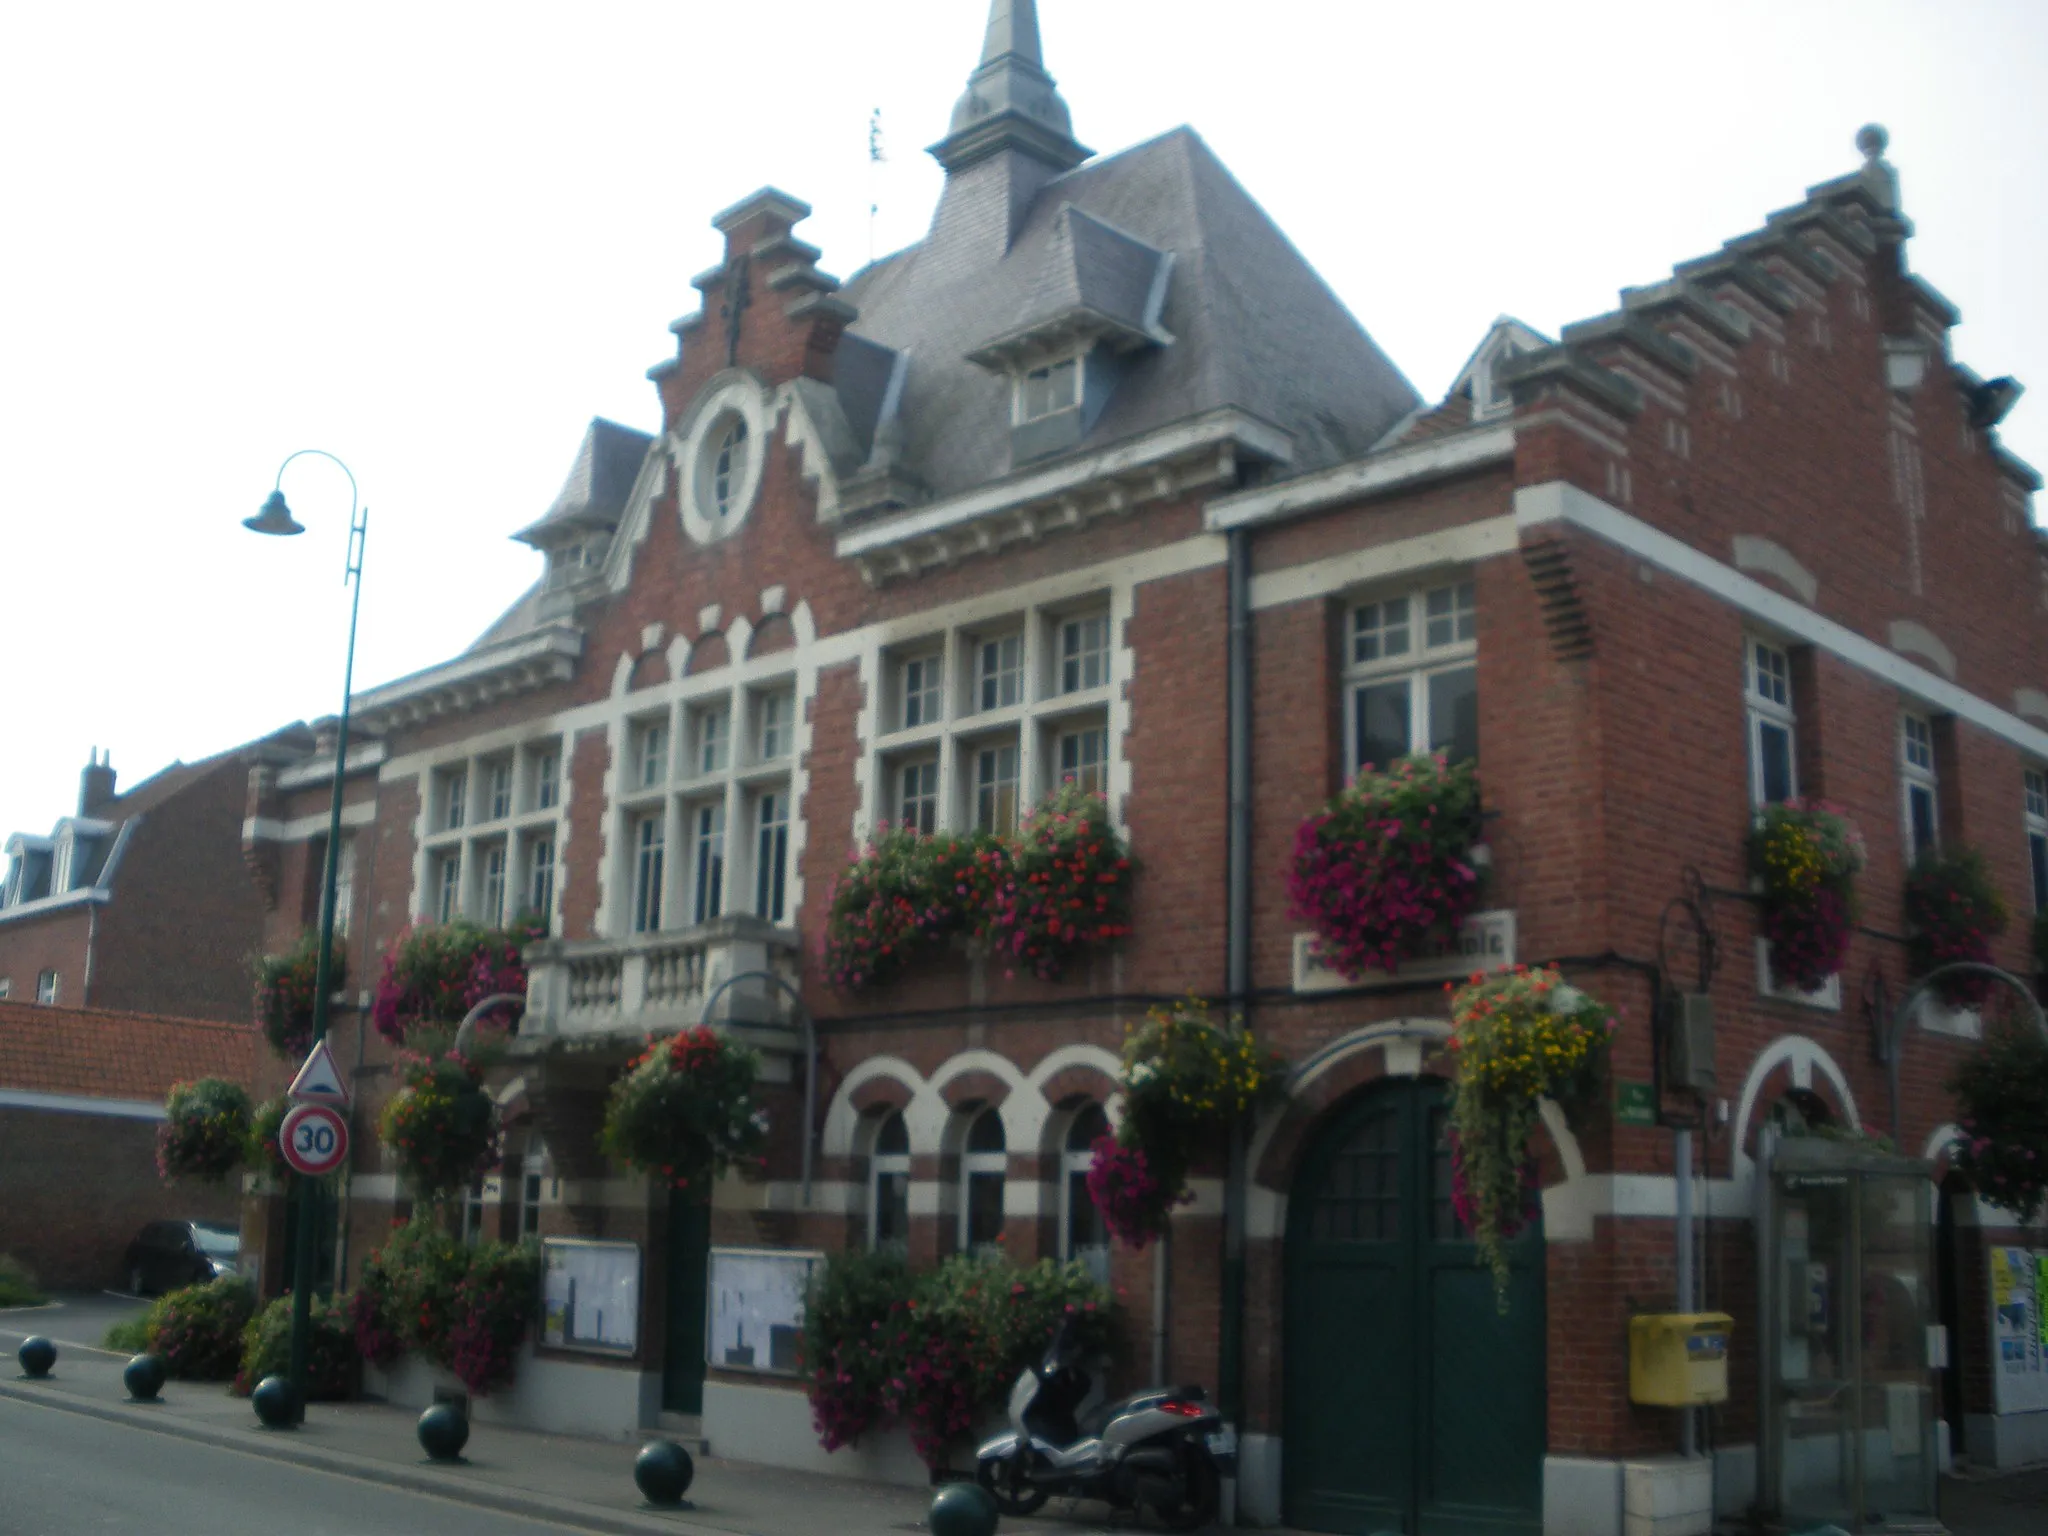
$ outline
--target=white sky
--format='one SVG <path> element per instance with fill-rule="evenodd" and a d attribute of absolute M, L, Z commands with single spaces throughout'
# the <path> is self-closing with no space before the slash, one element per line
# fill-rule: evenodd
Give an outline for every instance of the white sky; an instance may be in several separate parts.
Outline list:
<path fill-rule="evenodd" d="M 123 784 L 338 706 L 346 616 L 340 579 L 347 498 L 339 473 L 302 459 L 285 482 L 308 536 L 266 541 L 243 530 L 288 451 L 319 445 L 351 464 L 371 514 L 357 687 L 442 661 L 468 644 L 538 573 L 540 557 L 506 537 L 547 509 L 594 413 L 651 430 L 659 417 L 645 369 L 673 351 L 666 323 L 695 305 L 688 279 L 719 257 L 711 214 L 765 182 L 809 200 L 823 268 L 847 276 L 869 255 L 867 114 L 883 109 L 878 252 L 920 237 L 940 185 L 928 156 L 980 47 L 986 0 L 490 4 L 14 4 L 0 10 L 0 715 L 0 830 L 43 832 L 70 810 L 89 746 L 110 747 Z M 1853 132 L 1870 119 L 1889 127 L 1919 270 L 1964 310 L 1956 355 L 1985 376 L 2012 373 L 2036 387 L 2003 432 L 2012 451 L 2048 468 L 2048 5 L 2036 0 L 1779 0 L 1774 3 L 1336 4 L 1311 0 L 1039 0 L 1047 55 L 1084 142 L 1106 153 L 1190 121 L 1297 243 L 1425 396 L 1439 395 L 1491 319 L 1507 311 L 1551 334 L 1859 164 Z"/>

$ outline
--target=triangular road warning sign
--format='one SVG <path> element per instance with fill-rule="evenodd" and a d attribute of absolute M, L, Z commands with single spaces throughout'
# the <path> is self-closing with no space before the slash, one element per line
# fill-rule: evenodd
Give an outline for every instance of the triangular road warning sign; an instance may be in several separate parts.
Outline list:
<path fill-rule="evenodd" d="M 315 1044 L 288 1089 L 288 1096 L 296 1102 L 322 1103 L 346 1107 L 353 1098 L 334 1062 L 327 1042 L 323 1039 Z"/>

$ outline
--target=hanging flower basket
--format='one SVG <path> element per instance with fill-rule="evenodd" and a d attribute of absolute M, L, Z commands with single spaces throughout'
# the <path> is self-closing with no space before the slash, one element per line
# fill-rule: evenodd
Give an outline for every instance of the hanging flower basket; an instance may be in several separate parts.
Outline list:
<path fill-rule="evenodd" d="M 482 1086 L 480 1070 L 462 1058 L 451 1055 L 437 1058 L 412 1058 L 403 1067 L 404 1086 L 384 1107 L 379 1126 L 381 1140 L 391 1149 L 397 1169 L 421 1201 L 434 1204 L 467 1189 L 476 1177 L 495 1163 L 497 1147 L 497 1108 Z"/>
<path fill-rule="evenodd" d="M 1597 1096 L 1617 1021 L 1611 1009 L 1565 980 L 1555 968 L 1518 969 L 1472 979 L 1452 997 L 1453 1034 L 1448 1042 L 1454 1071 L 1451 1117 L 1454 1189 L 1463 1188 L 1458 1211 L 1494 1276 L 1498 1303 L 1505 1309 L 1510 1273 L 1507 1245 L 1527 1221 L 1531 1208 L 1530 1140 L 1538 1122 L 1540 1101 L 1547 1097 L 1571 1104 L 1589 1103 Z"/>
<path fill-rule="evenodd" d="M 1861 834 L 1840 809 L 1823 801 L 1797 799 L 1765 806 L 1749 840 L 1750 871 L 1763 883 L 1763 932 L 1768 942 L 1773 983 L 1805 992 L 1814 992 L 1840 971 L 1846 957 L 1856 913 L 1854 879 L 1867 862 Z"/>
<path fill-rule="evenodd" d="M 1220 1144 L 1241 1119 L 1284 1090 L 1281 1059 L 1260 1047 L 1249 1027 L 1219 1024 L 1204 1001 L 1191 997 L 1177 1005 L 1152 1008 L 1144 1022 L 1127 1031 L 1120 1072 L 1126 1106 L 1112 1154 L 1105 1158 L 1100 1140 L 1088 1180 L 1106 1224 L 1121 1241 L 1139 1248 L 1163 1232 L 1172 1206 L 1184 1201 L 1188 1169 L 1203 1150 Z"/>
<path fill-rule="evenodd" d="M 1992 940 L 2002 933 L 2008 921 L 2007 907 L 1993 883 L 1982 854 L 1974 848 L 1960 847 L 1924 856 L 1909 872 L 1905 894 L 1909 966 L 1916 977 L 1945 964 L 1967 961 L 1992 964 Z M 1942 1001 L 1952 1007 L 1976 1007 L 1990 996 L 1997 983 L 1986 976 L 1965 975 L 1943 978 L 1935 987 Z"/>
<path fill-rule="evenodd" d="M 998 888 L 990 927 L 993 952 L 1005 960 L 1028 968 L 1041 979 L 1056 980 L 1087 951 L 1109 944 L 1130 934 L 1132 862 L 1111 820 L 1106 797 L 1068 781 L 1048 796 L 1021 828 L 1013 843 L 1010 873 Z"/>
<path fill-rule="evenodd" d="M 294 1105 L 287 1095 L 279 1095 L 256 1107 L 250 1117 L 244 1160 L 257 1171 L 274 1176 L 287 1173 L 290 1169 L 284 1158 L 279 1138 L 283 1121 Z"/>
<path fill-rule="evenodd" d="M 758 1070 L 758 1056 L 707 1026 L 701 1025 L 650 1045 L 613 1087 L 600 1140 L 604 1152 L 678 1189 L 699 1187 L 728 1167 L 765 1165 L 760 1153 L 768 1131 L 766 1111 L 755 1107 L 753 1099 Z"/>
<path fill-rule="evenodd" d="M 472 1007 L 492 995 L 526 993 L 528 977 L 521 955 L 524 947 L 547 934 L 539 919 L 521 918 L 505 929 L 488 929 L 461 919 L 445 924 L 413 924 L 401 931 L 385 958 L 371 1014 L 378 1030 L 391 1043 L 403 1045 L 421 1031 L 453 1031 Z M 482 1023 L 503 1028 L 513 1022 L 518 1011 L 508 1006 L 483 1017 Z"/>
<path fill-rule="evenodd" d="M 307 929 L 282 955 L 258 956 L 253 962 L 255 1017 L 273 1051 L 282 1059 L 296 1062 L 304 1056 L 311 1044 L 317 977 L 318 931 Z M 329 992 L 343 987 L 346 976 L 346 945 L 341 935 L 335 935 L 331 952 Z"/>
<path fill-rule="evenodd" d="M 1961 1137 L 1951 1148 L 1951 1163 L 1987 1201 L 2013 1213 L 2020 1225 L 2031 1225 L 2048 1204 L 2048 1044 L 2030 1022 L 2007 1018 L 1995 1023 L 1982 1048 L 1965 1060 L 1947 1085 L 1956 1096 Z"/>
<path fill-rule="evenodd" d="M 166 1121 L 158 1127 L 156 1160 L 160 1176 L 170 1183 L 182 1177 L 217 1183 L 241 1165 L 246 1154 L 251 1118 L 250 1098 L 239 1085 L 221 1078 L 211 1077 L 173 1085 L 166 1100 Z"/>
<path fill-rule="evenodd" d="M 1297 829 L 1289 884 L 1293 915 L 1312 924 L 1322 960 L 1355 982 L 1371 969 L 1387 972 L 1449 940 L 1479 901 L 1481 878 L 1468 857 L 1480 834 L 1480 799 L 1475 767 L 1470 761 L 1451 766 L 1442 754 L 1398 758 L 1384 773 L 1365 770 Z"/>

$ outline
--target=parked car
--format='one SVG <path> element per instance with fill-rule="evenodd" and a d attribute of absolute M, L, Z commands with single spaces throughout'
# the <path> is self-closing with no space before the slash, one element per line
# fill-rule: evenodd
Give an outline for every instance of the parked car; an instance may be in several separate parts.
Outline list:
<path fill-rule="evenodd" d="M 181 1220 L 149 1222 L 128 1248 L 124 1267 L 127 1289 L 135 1295 L 152 1295 L 237 1272 L 241 1238 L 238 1229 L 221 1223 Z"/>

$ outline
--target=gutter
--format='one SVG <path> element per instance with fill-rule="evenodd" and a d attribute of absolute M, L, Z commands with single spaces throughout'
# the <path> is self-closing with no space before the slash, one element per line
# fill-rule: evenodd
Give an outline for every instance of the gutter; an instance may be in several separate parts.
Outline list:
<path fill-rule="evenodd" d="M 1406 489 L 1435 480 L 1512 462 L 1516 435 L 1511 424 L 1496 423 L 1377 452 L 1310 475 L 1212 500 L 1205 509 L 1204 526 L 1210 533 L 1279 522 L 1363 498 Z"/>
<path fill-rule="evenodd" d="M 1250 529 L 1236 525 L 1227 533 L 1227 821 L 1225 979 L 1231 1014 L 1243 1016 L 1249 989 L 1251 882 L 1250 854 L 1252 797 L 1251 713 L 1252 698 Z M 1220 1313 L 1218 1404 L 1225 1422 L 1236 1424 L 1242 1417 L 1249 1126 L 1240 1123 L 1231 1133 L 1227 1156 L 1223 1220 L 1223 1264 Z M 1235 1482 L 1232 1478 L 1231 1501 L 1234 1522 Z"/>

